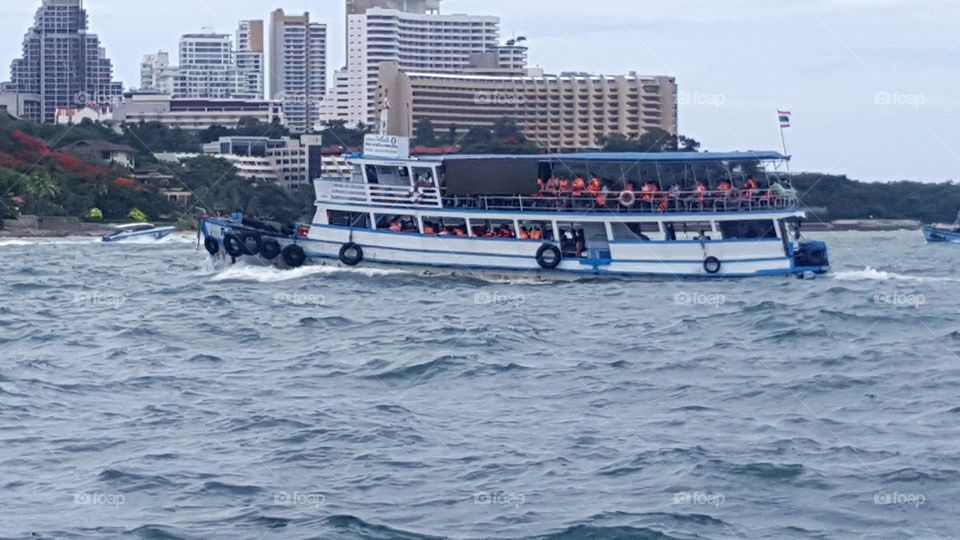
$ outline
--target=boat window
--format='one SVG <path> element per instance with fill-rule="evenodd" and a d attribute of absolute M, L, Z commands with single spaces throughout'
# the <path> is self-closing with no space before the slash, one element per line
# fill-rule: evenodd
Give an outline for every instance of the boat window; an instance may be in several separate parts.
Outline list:
<path fill-rule="evenodd" d="M 395 232 L 420 232 L 415 217 L 410 215 L 397 215 L 375 214 L 377 230 L 389 230 Z"/>
<path fill-rule="evenodd" d="M 410 187 L 409 169 L 407 167 L 385 166 L 367 166 L 367 175 L 370 184 L 375 184 L 387 186 L 399 186 Z"/>
<path fill-rule="evenodd" d="M 483 237 L 490 238 L 494 237 L 507 238 L 512 238 L 516 237 L 512 220 L 481 220 L 471 219 L 471 235 L 477 237 Z"/>
<path fill-rule="evenodd" d="M 434 174 L 432 168 L 426 167 L 413 167 L 413 186 L 428 189 L 432 189 L 437 187 L 435 183 Z"/>
<path fill-rule="evenodd" d="M 586 248 L 586 239 L 582 224 L 569 222 L 558 222 L 557 227 L 560 236 L 559 240 L 564 257 L 580 257 Z"/>
<path fill-rule="evenodd" d="M 701 221 L 680 221 L 676 222 L 664 222 L 665 239 L 669 241 L 672 240 L 698 240 L 703 239 L 710 240 L 713 229 L 711 222 Z"/>
<path fill-rule="evenodd" d="M 328 211 L 328 223 L 331 225 L 358 228 L 369 228 L 369 214 L 356 212 L 332 211 Z"/>
<path fill-rule="evenodd" d="M 633 223 L 611 223 L 612 232 L 614 241 L 639 241 L 662 240 L 663 236 L 660 230 L 658 222 L 635 222 Z"/>
<path fill-rule="evenodd" d="M 466 220 L 462 218 L 442 217 L 426 217 L 422 217 L 424 234 L 433 235 L 443 235 L 466 236 L 467 232 L 467 227 Z"/>
<path fill-rule="evenodd" d="M 553 240 L 553 227 L 551 222 L 543 221 L 522 221 L 517 235 L 518 239 L 541 240 Z"/>
<path fill-rule="evenodd" d="M 777 234 L 774 220 L 750 220 L 748 221 L 722 221 L 718 223 L 723 239 L 750 239 L 777 238 Z"/>

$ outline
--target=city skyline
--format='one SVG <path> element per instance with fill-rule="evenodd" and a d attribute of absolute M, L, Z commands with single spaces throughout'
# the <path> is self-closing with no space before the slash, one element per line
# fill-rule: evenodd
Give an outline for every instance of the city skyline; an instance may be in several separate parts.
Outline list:
<path fill-rule="evenodd" d="M 542 66 L 547 72 L 582 71 L 600 74 L 659 74 L 676 76 L 680 92 L 680 132 L 700 140 L 708 150 L 779 148 L 775 110 L 786 107 L 794 112 L 794 126 L 787 133 L 788 150 L 795 156 L 794 170 L 846 173 L 862 180 L 913 179 L 936 182 L 955 178 L 960 158 L 950 145 L 952 122 L 960 105 L 952 90 L 960 77 L 955 70 L 960 54 L 950 23 L 960 10 L 960 6 L 933 0 L 924 2 L 843 0 L 820 0 L 799 6 L 777 0 L 758 5 L 748 0 L 733 0 L 722 8 L 701 0 L 688 0 L 665 6 L 650 2 L 601 1 L 596 12 L 535 0 L 518 4 L 500 0 L 443 0 L 440 12 L 500 16 L 502 38 L 523 35 L 529 38 L 531 66 Z M 276 2 L 268 4 L 251 0 L 231 1 L 228 17 L 212 3 L 198 4 L 174 0 L 165 3 L 131 6 L 118 0 L 86 0 L 92 32 L 97 33 L 114 65 L 115 77 L 129 87 L 137 86 L 142 54 L 170 49 L 180 35 L 208 26 L 228 34 L 241 19 L 266 19 L 275 7 L 295 13 L 310 11 L 313 19 L 327 25 L 329 32 L 328 82 L 344 62 L 345 7 L 341 1 Z M 40 1 L 24 0 L 0 8 L 0 29 L 6 38 L 0 47 L 0 79 L 8 80 L 10 61 L 20 54 L 20 42 Z M 885 37 L 895 35 L 900 43 L 895 50 Z M 183 12 L 192 13 L 185 26 Z"/>

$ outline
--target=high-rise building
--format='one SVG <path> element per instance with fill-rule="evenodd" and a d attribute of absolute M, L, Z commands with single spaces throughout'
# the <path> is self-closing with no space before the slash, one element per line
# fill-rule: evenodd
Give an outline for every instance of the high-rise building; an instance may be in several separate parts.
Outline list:
<path fill-rule="evenodd" d="M 233 59 L 233 48 L 230 36 L 226 34 L 203 33 L 182 35 L 179 46 L 179 65 L 174 80 L 174 96 L 186 98 L 228 99 L 235 95 L 238 85 L 238 76 Z"/>
<path fill-rule="evenodd" d="M 383 62 L 396 62 L 400 69 L 444 73 L 459 73 L 469 66 L 472 55 L 489 51 L 499 46 L 499 18 L 490 16 L 473 16 L 461 14 L 439 14 L 439 0 L 347 0 L 347 54 L 346 77 L 336 77 L 338 85 L 330 90 L 323 111 L 323 121 L 342 120 L 350 124 L 374 122 L 374 98 L 377 88 L 379 64 Z"/>
<path fill-rule="evenodd" d="M 24 36 L 22 57 L 13 61 L 11 67 L 11 82 L 3 86 L 5 91 L 39 96 L 39 106 L 36 112 L 29 115 L 30 119 L 53 123 L 57 108 L 78 106 L 91 102 L 107 102 L 122 94 L 122 84 L 113 80 L 113 68 L 96 34 L 88 33 L 88 17 L 81 0 L 43 0 L 35 15 L 34 23 Z"/>
<path fill-rule="evenodd" d="M 170 64 L 169 52 L 159 51 L 155 53 L 144 55 L 141 65 L 141 77 L 140 90 L 153 90 L 164 93 L 173 94 L 173 77 L 175 70 Z"/>
<path fill-rule="evenodd" d="M 302 133 L 311 130 L 318 124 L 320 117 L 320 106 L 326 91 L 327 25 L 311 22 L 309 13 L 298 15 L 286 15 L 282 9 L 272 12 L 270 35 L 270 98 L 283 101 L 285 117 L 291 130 Z"/>
<path fill-rule="evenodd" d="M 210 32 L 182 35 L 179 45 L 179 66 L 170 66 L 168 54 L 162 51 L 144 56 L 141 66 L 141 90 L 157 91 L 181 98 L 216 99 L 264 99 L 264 56 L 263 21 L 241 21 L 236 34 L 236 50 L 230 35 Z"/>
<path fill-rule="evenodd" d="M 392 135 L 413 136 L 418 121 L 429 120 L 439 134 L 458 130 L 462 135 L 468 128 L 480 126 L 491 127 L 497 121 L 505 117 L 515 120 L 519 129 L 533 141 L 550 151 L 577 151 L 597 148 L 599 137 L 616 133 L 635 138 L 655 128 L 677 134 L 677 86 L 674 78 L 665 76 L 639 76 L 634 74 L 614 76 L 575 74 L 536 76 L 501 76 L 411 72 L 400 71 L 395 63 L 385 63 L 380 66 L 380 93 L 390 95 L 389 126 Z"/>
<path fill-rule="evenodd" d="M 236 97 L 251 99 L 262 99 L 265 93 L 264 66 L 265 59 L 264 36 L 264 24 L 262 20 L 246 20 L 240 22 L 236 36 L 236 48 L 235 63 L 239 78 L 239 85 Z"/>

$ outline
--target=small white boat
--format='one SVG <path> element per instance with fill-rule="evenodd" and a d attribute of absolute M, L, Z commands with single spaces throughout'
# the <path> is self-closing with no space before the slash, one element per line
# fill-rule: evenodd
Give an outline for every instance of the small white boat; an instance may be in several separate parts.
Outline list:
<path fill-rule="evenodd" d="M 159 240 L 167 236 L 177 229 L 172 226 L 162 227 L 158 227 L 152 224 L 146 223 L 136 223 L 134 224 L 118 225 L 113 232 L 102 237 L 102 242 L 117 242 L 127 240 L 133 238 L 151 238 Z"/>

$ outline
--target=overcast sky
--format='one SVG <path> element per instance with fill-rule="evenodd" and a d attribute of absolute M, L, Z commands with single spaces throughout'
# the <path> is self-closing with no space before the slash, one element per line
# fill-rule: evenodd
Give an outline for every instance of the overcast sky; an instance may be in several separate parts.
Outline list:
<path fill-rule="evenodd" d="M 960 117 L 960 0 L 636 0 L 443 0 L 442 12 L 501 16 L 503 37 L 527 36 L 532 64 L 550 72 L 583 71 L 606 74 L 637 73 L 676 76 L 681 89 L 680 130 L 714 151 L 741 149 L 780 149 L 775 112 L 779 107 L 792 110 L 795 124 L 787 132 L 788 151 L 794 155 L 794 170 L 843 173 L 862 180 L 960 180 L 960 138 L 956 124 Z M 331 70 L 344 64 L 344 1 L 338 0 L 86 0 L 93 31 L 98 33 L 119 78 L 128 86 L 138 85 L 140 55 L 160 49 L 175 52 L 179 35 L 206 27 L 232 33 L 239 18 L 267 18 L 273 8 L 311 12 L 313 18 L 329 25 Z M 0 5 L 0 79 L 9 79 L 9 62 L 19 54 L 23 34 L 41 0 L 3 0 Z"/>

